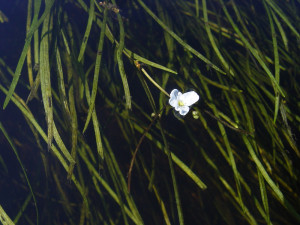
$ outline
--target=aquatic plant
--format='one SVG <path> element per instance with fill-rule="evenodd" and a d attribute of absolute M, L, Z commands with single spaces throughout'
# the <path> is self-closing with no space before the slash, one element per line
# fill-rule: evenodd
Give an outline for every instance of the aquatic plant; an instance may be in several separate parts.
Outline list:
<path fill-rule="evenodd" d="M 12 1 L 10 8 L 1 8 L 3 34 L 0 38 L 3 51 L 0 60 L 0 101 L 3 106 L 0 119 L 1 141 L 0 164 L 1 188 L 0 207 L 0 221 L 4 224 L 237 224 L 296 224 L 300 222 L 299 199 L 299 152 L 297 136 L 300 130 L 299 93 L 299 2 L 270 0 L 251 1 L 197 0 L 151 0 L 103 1 L 89 0 L 28 0 L 26 8 L 25 1 Z M 13 9 L 21 12 L 19 16 L 27 17 L 26 24 L 18 21 Z M 178 119 L 173 116 L 171 105 L 183 116 Z M 193 112 L 187 115 L 192 104 Z M 14 40 L 16 45 L 7 44 Z"/>

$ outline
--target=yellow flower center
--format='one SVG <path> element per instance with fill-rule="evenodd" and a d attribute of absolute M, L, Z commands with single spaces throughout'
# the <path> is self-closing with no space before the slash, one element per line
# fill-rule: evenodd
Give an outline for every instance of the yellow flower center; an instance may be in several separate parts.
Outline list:
<path fill-rule="evenodd" d="M 186 104 L 182 103 L 184 102 L 179 100 L 178 103 L 179 106 L 184 106 Z"/>

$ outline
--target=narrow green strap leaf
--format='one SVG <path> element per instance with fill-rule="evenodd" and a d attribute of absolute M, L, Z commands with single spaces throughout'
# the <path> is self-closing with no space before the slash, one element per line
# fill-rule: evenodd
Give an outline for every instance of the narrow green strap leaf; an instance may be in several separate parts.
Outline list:
<path fill-rule="evenodd" d="M 275 23 L 276 24 L 281 36 L 283 43 L 285 47 L 285 49 L 287 52 L 289 48 L 288 47 L 288 39 L 284 30 L 276 15 L 272 10 L 271 13 Z"/>
<path fill-rule="evenodd" d="M 95 102 L 98 86 L 98 81 L 100 70 L 101 62 L 102 58 L 102 54 L 104 42 L 105 32 L 107 17 L 108 10 L 106 6 L 105 8 L 104 12 L 104 16 L 101 28 L 101 32 L 98 46 L 97 55 L 96 59 L 95 66 L 94 76 L 92 89 L 91 98 L 89 102 L 89 109 L 87 117 L 87 119 L 84 126 L 83 133 L 85 132 L 87 128 L 89 123 L 95 106 Z"/>
<path fill-rule="evenodd" d="M 51 147 L 52 142 L 53 138 L 53 123 L 54 125 L 53 116 L 53 106 L 52 102 L 51 85 L 50 71 L 49 58 L 49 25 L 50 17 L 51 16 L 47 15 L 44 21 L 42 32 L 42 36 L 40 50 L 40 68 L 41 88 L 42 96 L 46 118 L 48 130 L 48 149 L 52 148 Z"/>
<path fill-rule="evenodd" d="M 65 55 L 65 63 L 67 71 L 67 75 L 69 84 L 70 84 L 68 92 L 69 107 L 70 111 L 70 120 L 71 124 L 70 125 L 71 132 L 71 155 L 74 160 L 74 162 L 70 163 L 67 179 L 71 179 L 75 165 L 76 159 L 77 150 L 78 130 L 78 126 L 76 109 L 75 104 L 75 98 L 76 80 L 78 77 L 73 75 L 75 74 L 72 65 L 72 60 L 70 55 L 66 54 Z M 70 29 L 69 32 L 69 37 L 73 37 L 72 31 Z M 72 44 L 73 40 L 71 40 Z"/>
<path fill-rule="evenodd" d="M 210 42 L 213 48 L 219 59 L 224 66 L 227 71 L 233 76 L 234 76 L 234 74 L 232 70 L 230 69 L 228 64 L 222 55 L 215 41 L 208 22 L 208 14 L 206 4 L 206 0 L 202 0 L 204 20 L 205 24 L 205 28 Z"/>
<path fill-rule="evenodd" d="M 70 153 L 66 147 L 61 137 L 60 136 L 56 127 L 54 123 L 53 130 L 54 128 L 54 138 L 56 143 L 65 157 L 69 162 L 71 164 L 75 163 L 75 161 L 72 157 Z"/>
<path fill-rule="evenodd" d="M 118 12 L 117 14 L 116 12 L 120 29 L 120 38 L 119 45 L 117 51 L 117 60 L 120 74 L 123 85 L 125 95 L 126 107 L 127 109 L 131 109 L 131 97 L 128 82 L 124 67 L 122 56 L 122 53 L 124 49 L 125 41 L 125 34 L 122 17 L 121 16 Z M 112 0 L 113 4 L 116 5 L 116 4 L 115 0 Z"/>
<path fill-rule="evenodd" d="M 289 211 L 299 223 L 300 221 L 300 216 L 298 212 L 296 210 L 289 202 L 284 196 L 280 189 L 279 188 L 274 182 L 269 175 L 260 161 L 255 153 L 251 144 L 248 139 L 244 134 L 243 137 L 244 142 L 246 145 L 251 156 L 251 157 L 264 178 L 271 188 L 281 204 L 286 207 Z"/>
<path fill-rule="evenodd" d="M 274 87 L 274 90 L 278 91 L 284 98 L 285 96 L 285 95 L 278 83 L 275 79 L 272 73 L 267 66 L 263 60 L 259 55 L 257 50 L 250 45 L 250 44 L 239 29 L 234 22 L 223 1 L 224 0 L 220 0 L 224 12 L 230 23 L 235 31 L 239 36 L 242 41 L 245 45 L 247 49 L 249 49 L 252 54 L 256 59 L 261 66 L 263 68 L 270 79 Z"/>
<path fill-rule="evenodd" d="M 10 218 L 4 210 L 0 204 L 0 222 L 4 225 L 15 225 L 11 218 Z M 1 10 L 0 12 L 1 14 Z"/>
<path fill-rule="evenodd" d="M 167 32 L 180 44 L 186 49 L 192 53 L 200 59 L 206 63 L 214 69 L 219 72 L 223 74 L 227 74 L 219 68 L 206 58 L 204 56 L 189 45 L 186 43 L 178 36 L 171 30 L 155 15 L 141 0 L 137 0 L 139 3 L 144 9 L 159 25 Z"/>
<path fill-rule="evenodd" d="M 145 58 L 144 58 L 137 54 L 125 48 L 124 47 L 124 52 L 127 57 L 131 59 L 136 60 L 145 64 L 149 65 L 149 66 L 157 68 L 165 71 L 168 72 L 175 74 L 179 74 L 177 72 L 166 67 L 151 61 Z"/>
<path fill-rule="evenodd" d="M 95 135 L 97 148 L 98 153 L 103 160 L 104 158 L 104 151 L 101 136 L 100 129 L 100 125 L 97 116 L 95 107 L 92 114 L 92 120 L 93 122 Z M 85 86 L 85 90 L 86 96 L 88 103 L 89 105 L 91 100 L 90 98 L 90 95 L 89 88 L 87 80 L 86 79 Z"/>
<path fill-rule="evenodd" d="M 70 109 L 69 109 L 66 92 L 65 88 L 66 86 L 64 81 L 63 70 L 62 66 L 60 53 L 59 48 L 56 48 L 56 59 L 58 79 L 58 87 L 61 100 L 61 103 L 63 110 L 70 119 L 71 116 Z"/>
<path fill-rule="evenodd" d="M 25 45 L 24 46 L 20 57 L 15 71 L 13 80 L 10 86 L 8 94 L 7 94 L 3 105 L 3 109 L 5 109 L 9 102 L 13 94 L 18 82 L 21 72 L 27 53 L 29 47 L 31 42 L 32 37 L 34 33 L 38 28 L 44 20 L 47 15 L 49 14 L 53 4 L 55 0 L 51 0 L 46 6 L 45 10 L 40 19 L 36 22 L 35 23 L 36 13 L 34 14 L 33 24 L 32 24 L 25 41 Z"/>
<path fill-rule="evenodd" d="M 63 29 L 61 29 L 61 34 L 63 39 L 64 45 L 65 43 L 66 50 L 69 55 L 71 55 L 71 53 L 69 45 L 65 34 Z"/>
<path fill-rule="evenodd" d="M 274 2 L 273 0 L 265 0 L 272 8 L 281 18 L 292 31 L 299 39 L 300 35 L 294 27 L 290 22 L 287 17 L 282 11 Z"/>
<path fill-rule="evenodd" d="M 78 58 L 79 63 L 82 60 L 86 47 L 92 25 L 95 13 L 95 5 L 94 0 L 90 0 L 89 16 L 87 25 L 86 29 L 81 46 Z"/>
<path fill-rule="evenodd" d="M 171 152 L 168 146 L 168 142 L 167 142 L 163 128 L 160 120 L 158 120 L 159 127 L 160 131 L 164 144 L 163 149 L 166 154 L 167 155 L 170 169 L 173 186 L 175 198 L 176 205 L 179 223 L 180 225 L 184 225 L 184 219 L 183 215 L 181 202 L 177 183 L 176 178 L 173 161 Z M 152 109 L 155 110 L 156 112 L 156 109 Z"/>
<path fill-rule="evenodd" d="M 218 126 L 225 145 L 227 150 L 227 152 L 229 159 L 230 166 L 231 166 L 233 171 L 234 177 L 236 183 L 238 196 L 239 198 L 240 204 L 244 211 L 245 207 L 242 197 L 242 192 L 240 178 L 233 153 L 233 149 L 231 147 L 230 142 L 225 129 L 223 125 L 219 120 L 218 122 Z M 208 99 L 211 103 L 212 101 L 211 107 L 213 111 L 215 116 L 218 118 L 218 112 L 217 108 L 213 102 L 214 102 L 209 89 L 207 85 L 202 79 L 200 76 L 200 78 L 201 80 Z"/>
<path fill-rule="evenodd" d="M 279 58 L 277 41 L 275 28 L 274 26 L 273 19 L 271 15 L 270 11 L 267 4 L 266 5 L 265 1 L 263 2 L 267 13 L 270 24 L 272 39 L 274 55 L 275 74 L 275 78 L 279 85 L 280 79 L 280 71 Z M 276 121 L 279 109 L 280 94 L 275 90 L 275 105 L 273 122 L 275 123 Z"/>
<path fill-rule="evenodd" d="M 35 65 L 39 64 L 39 32 L 37 28 L 33 33 L 34 39 L 34 59 Z M 33 20 L 34 22 L 35 16 L 38 17 L 41 6 L 41 0 L 36 0 L 38 1 L 33 1 L 34 3 L 34 16 Z"/>
<path fill-rule="evenodd" d="M 257 168 L 257 172 L 259 183 L 260 191 L 265 213 L 265 219 L 268 225 L 270 225 L 271 224 L 270 217 L 269 205 L 268 201 L 267 190 L 265 184 L 264 179 L 259 170 Z"/>

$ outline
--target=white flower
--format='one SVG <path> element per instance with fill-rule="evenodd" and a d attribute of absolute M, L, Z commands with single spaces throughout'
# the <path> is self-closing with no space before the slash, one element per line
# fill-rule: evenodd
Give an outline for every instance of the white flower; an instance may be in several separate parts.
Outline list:
<path fill-rule="evenodd" d="M 176 111 L 178 111 L 180 115 L 184 116 L 189 112 L 190 106 L 197 102 L 199 100 L 199 96 L 195 91 L 191 91 L 183 94 L 176 89 L 173 89 L 171 93 L 170 94 L 169 104 L 173 107 L 174 107 Z"/>

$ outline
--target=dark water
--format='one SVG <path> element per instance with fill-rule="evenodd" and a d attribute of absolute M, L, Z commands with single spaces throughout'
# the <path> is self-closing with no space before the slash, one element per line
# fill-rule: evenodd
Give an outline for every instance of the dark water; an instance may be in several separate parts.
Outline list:
<path fill-rule="evenodd" d="M 232 171 L 218 150 L 203 126 L 196 126 L 190 112 L 183 123 L 172 114 L 172 110 L 162 118 L 162 127 L 171 135 L 167 137 L 170 149 L 176 151 L 176 155 L 188 165 L 210 187 L 202 192 L 180 169 L 175 168 L 182 204 L 186 224 L 248 224 L 231 202 L 228 192 L 218 182 L 218 176 L 207 164 L 198 148 L 199 144 L 209 150 L 207 153 L 235 190 L 235 183 Z M 66 179 L 67 175 L 55 156 L 47 150 L 47 145 L 42 139 L 40 149 L 23 115 L 11 102 L 5 110 L 0 109 L 0 121 L 14 142 L 22 163 L 25 168 L 37 199 L 40 217 L 40 224 L 77 224 L 81 213 L 82 199 L 74 184 Z M 104 98 L 97 98 L 96 106 L 102 131 L 107 138 L 115 154 L 121 170 L 125 178 L 132 155 L 129 150 L 134 151 L 142 135 L 127 125 L 127 120 L 118 121 L 115 115 L 125 110 L 123 89 L 115 54 L 115 45 L 105 39 L 102 63 L 106 65 L 107 71 L 103 71 L 99 83 L 101 89 L 115 105 L 113 109 L 107 106 Z M 146 58 L 165 66 L 169 63 L 168 49 L 164 42 L 164 36 L 161 27 L 148 16 L 136 2 L 128 1 L 119 1 L 118 7 L 122 16 L 126 35 L 125 44 L 127 48 Z M 15 218 L 30 192 L 18 161 L 8 142 L 0 133 L 0 204 L 11 218 Z M 26 34 L 27 1 L 8 1 L 0 0 L 0 9 L 10 21 L 0 24 L 0 57 L 14 72 L 25 42 Z M 142 156 L 148 168 L 155 167 L 155 182 L 166 205 L 172 224 L 178 224 L 172 184 L 167 158 L 151 141 L 144 139 L 137 159 Z M 146 224 L 165 224 L 153 190 L 149 193 L 148 188 L 149 181 L 142 173 L 140 160 L 138 166 L 134 165 L 131 193 Z M 91 221 L 100 221 L 97 209 L 107 219 L 112 217 L 118 224 L 123 224 L 120 208 L 103 188 L 102 192 L 109 209 L 104 209 L 98 194 L 94 189 L 91 174 L 79 156 L 79 160 L 74 173 L 86 186 L 90 205 Z M 209 59 L 218 65 L 218 60 L 211 49 L 205 49 L 194 34 L 187 32 L 183 19 L 190 17 L 176 18 L 176 10 L 185 13 L 187 9 L 174 8 L 174 4 L 166 0 L 160 2 L 161 6 L 168 11 L 175 33 L 200 52 L 206 52 Z M 194 76 L 192 83 L 184 73 L 182 65 L 190 63 L 192 68 L 195 58 L 189 59 L 185 50 L 176 44 L 174 57 L 183 58 L 174 61 L 171 68 L 179 72 L 178 79 L 172 79 L 165 88 L 168 93 L 175 87 L 182 85 L 185 90 L 194 89 L 203 85 Z M 133 101 L 150 115 L 152 111 L 143 87 L 137 75 L 137 71 L 132 62 L 123 56 L 127 76 Z M 85 11 L 69 2 L 62 6 L 67 13 L 72 26 L 76 25 L 75 40 L 78 45 L 72 49 L 72 54 L 78 55 L 81 39 L 85 30 L 88 16 Z M 93 129 L 91 123 L 85 135 L 81 133 L 88 112 L 76 105 L 80 138 L 89 144 L 94 154 L 96 147 Z M 46 130 L 45 114 L 39 90 L 39 99 L 33 99 L 28 105 L 38 120 L 42 128 Z M 25 101 L 29 93 L 26 60 L 15 92 Z M 260 196 L 259 186 L 253 182 L 252 175 L 247 176 L 248 169 L 241 164 L 251 160 L 247 158 L 237 162 L 241 173 L 246 173 L 245 179 L 255 196 Z M 31 200 L 18 224 L 26 224 L 35 223 L 36 216 L 34 202 Z M 98 173 L 114 188 L 107 164 L 96 157 Z M 96 56 L 100 29 L 94 26 L 88 41 L 93 56 Z M 115 13 L 110 11 L 108 23 L 115 37 L 119 37 L 119 26 Z M 249 13 L 249 23 L 256 18 L 265 16 L 262 3 L 254 0 L 255 14 Z M 54 178 L 49 174 L 56 173 L 62 189 L 71 200 L 71 211 L 66 211 L 64 199 Z M 243 199 L 259 224 L 265 224 L 251 199 Z M 87 57 L 84 65 L 73 65 L 78 76 L 83 76 L 93 60 Z M 227 134 L 235 146 L 242 145 L 242 140 L 236 137 L 241 134 L 226 127 Z M 273 213 L 277 210 L 282 218 L 289 214 L 285 211 L 281 215 L 282 206 L 271 196 L 269 202 L 270 208 L 274 204 Z M 145 129 L 149 124 L 136 109 L 130 114 Z M 211 92 L 221 108 L 224 95 L 220 89 L 211 87 Z M 201 110 L 207 110 L 209 102 L 202 97 L 205 93 L 199 87 L 200 100 L 196 106 Z M 198 66 L 210 77 L 215 76 L 214 70 L 199 60 Z M 209 127 L 213 130 L 218 129 L 217 121 L 208 115 L 204 115 Z M 293 218 L 279 219 L 272 214 L 275 224 L 293 224 Z M 159 91 L 149 82 L 149 88 L 158 107 Z M 143 66 L 149 73 L 159 77 L 163 75 L 160 69 Z M 153 128 L 150 133 L 163 144 L 159 129 Z M 158 14 L 155 1 L 145 1 L 146 5 Z M 0 91 L 0 102 L 2 107 L 6 95 Z M 57 79 L 51 76 L 52 87 L 57 88 Z M 214 10 L 221 13 L 222 7 L 215 3 Z M 67 134 L 63 138 L 69 146 L 71 137 Z M 45 170 L 42 156 L 46 158 L 49 167 Z M 298 125 L 292 124 L 293 133 L 297 134 Z M 230 48 L 231 40 L 220 40 Z M 245 148 L 240 148 L 241 156 L 247 155 Z M 287 150 L 288 158 L 293 158 L 293 151 Z M 112 95 L 112 86 L 118 94 L 118 98 Z M 256 33 L 255 26 L 249 26 L 250 32 Z M 264 136 L 256 138 L 264 144 Z M 239 83 L 235 81 L 228 80 L 233 86 Z M 124 135 L 120 127 L 120 123 L 124 125 Z M 8 86 L 4 78 L 1 85 Z M 132 141 L 128 143 L 125 133 Z M 241 50 L 233 47 L 232 52 Z M 202 26 L 200 33 L 206 33 Z M 59 133 L 65 129 L 61 125 Z M 63 116 L 57 116 L 65 122 Z M 166 97 L 163 104 L 168 104 Z M 192 143 L 193 138 L 199 143 Z M 257 116 L 252 119 L 258 122 Z M 256 37 L 260 41 L 260 33 Z M 291 181 L 293 187 L 298 186 Z M 247 166 L 254 167 L 250 162 Z M 10 82 L 12 77 L 6 77 Z M 236 1 L 243 6 L 243 2 Z M 265 141 L 266 146 L 271 143 Z M 52 68 L 53 75 L 56 69 Z M 298 7 L 298 2 L 293 3 Z M 59 108 L 57 114 L 61 113 Z"/>

